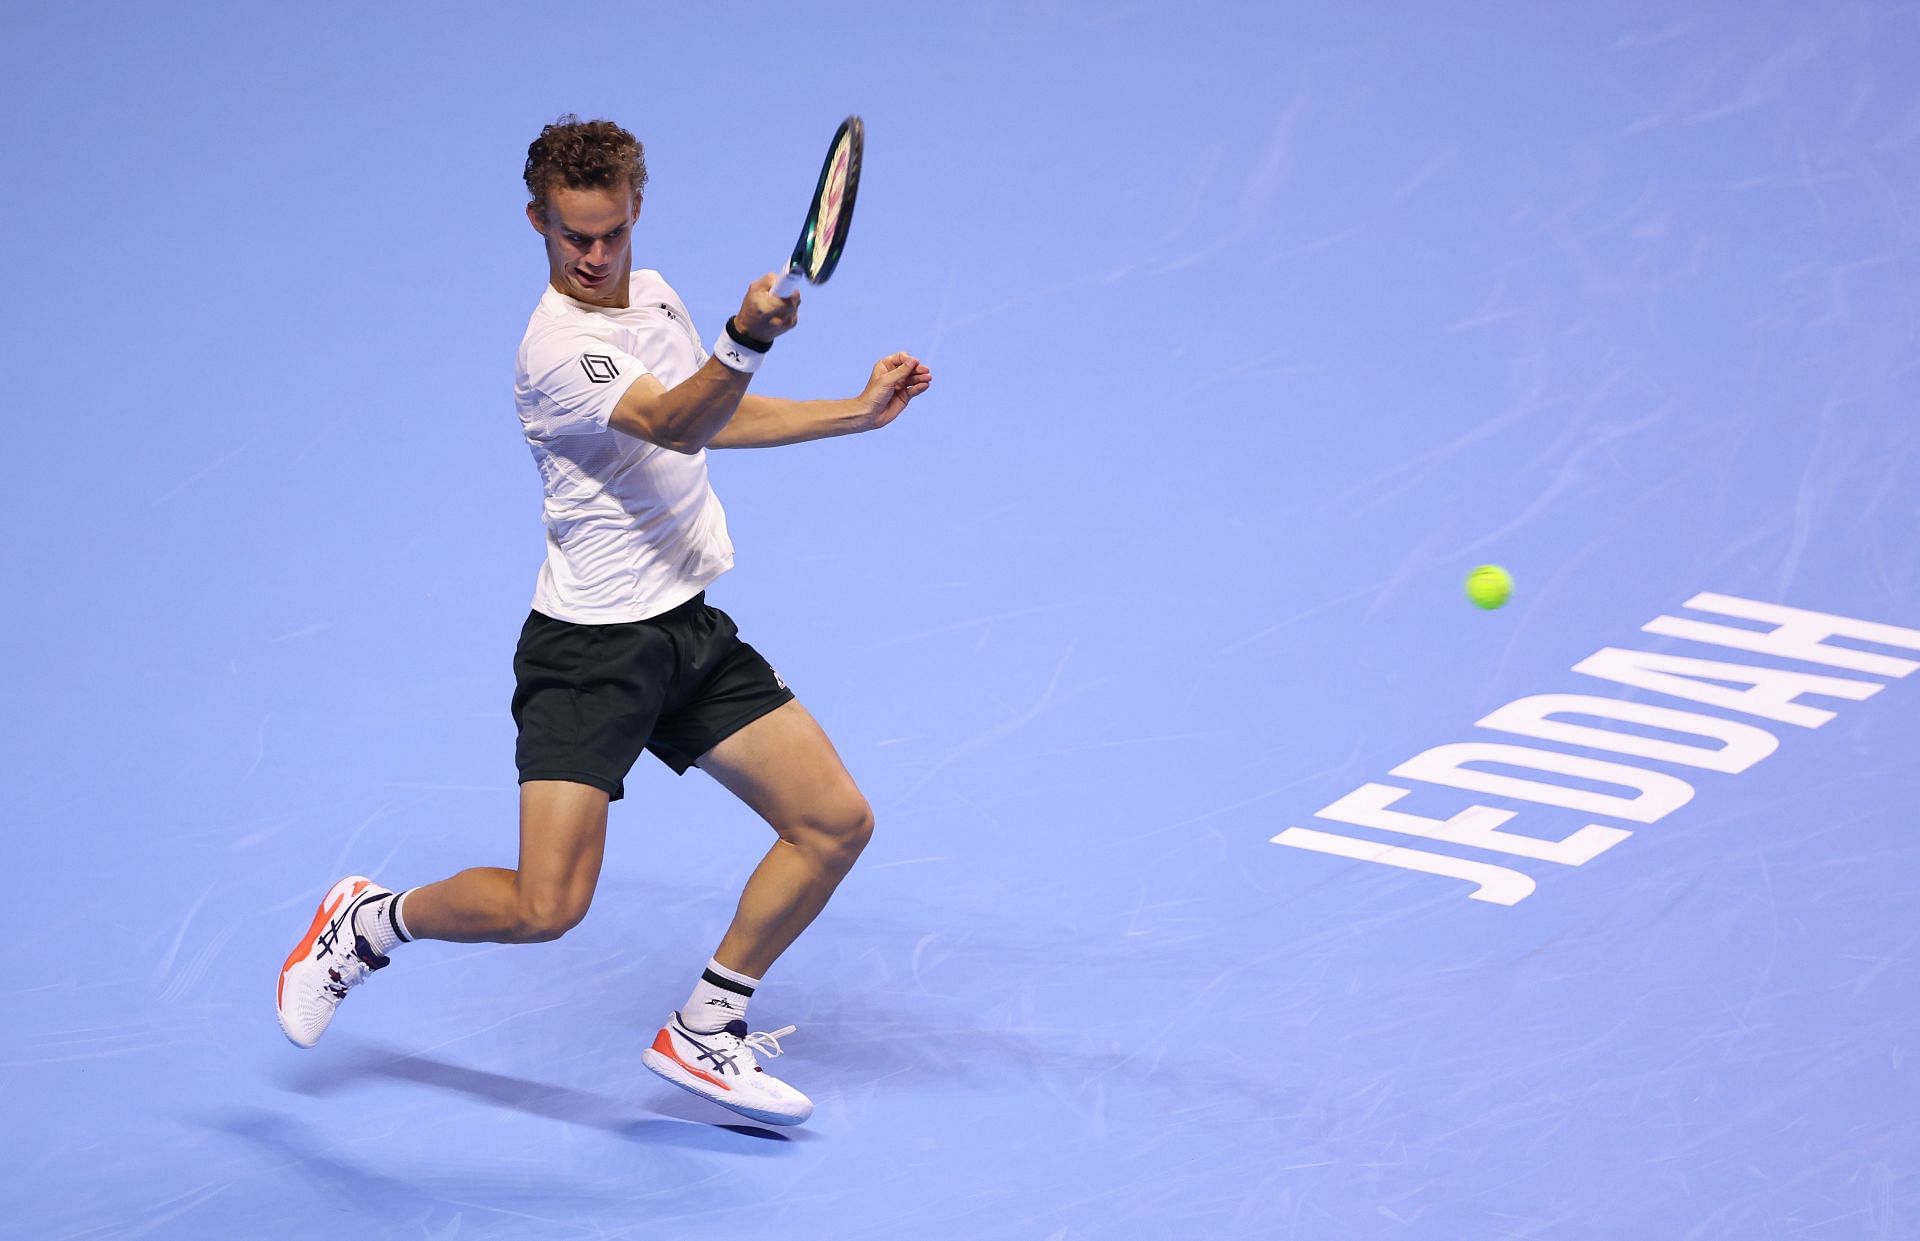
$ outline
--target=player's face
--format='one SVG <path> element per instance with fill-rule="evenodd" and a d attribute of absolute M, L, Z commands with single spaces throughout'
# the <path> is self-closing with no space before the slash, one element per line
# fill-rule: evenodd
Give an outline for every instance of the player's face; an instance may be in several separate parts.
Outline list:
<path fill-rule="evenodd" d="M 557 188 L 549 192 L 544 216 L 530 203 L 527 213 L 536 230 L 543 235 L 550 264 L 551 282 L 561 293 L 592 304 L 625 306 L 631 262 L 631 234 L 641 206 L 631 189 L 579 189 Z"/>

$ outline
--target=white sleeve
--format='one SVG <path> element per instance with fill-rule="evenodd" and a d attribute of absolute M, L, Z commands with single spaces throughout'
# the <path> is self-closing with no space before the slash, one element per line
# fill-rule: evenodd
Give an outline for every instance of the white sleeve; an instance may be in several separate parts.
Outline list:
<path fill-rule="evenodd" d="M 524 364 L 528 385 L 549 405 L 544 432 L 550 435 L 584 434 L 607 430 L 615 406 L 634 381 L 649 371 L 637 358 L 586 332 L 558 331 L 543 333 L 527 343 Z"/>

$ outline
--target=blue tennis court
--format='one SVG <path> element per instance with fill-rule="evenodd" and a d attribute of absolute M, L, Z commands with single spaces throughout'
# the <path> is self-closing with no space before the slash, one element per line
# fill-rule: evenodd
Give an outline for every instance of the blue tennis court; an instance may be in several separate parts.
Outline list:
<path fill-rule="evenodd" d="M 0 305 L 12 380 L 5 742 L 10 840 L 0 1234 L 39 1241 L 150 1238 L 1382 1238 L 1906 1238 L 1920 1234 L 1920 846 L 1920 12 L 1899 3 L 1528 6 L 981 4 L 833 9 L 145 6 L 31 1 L 0 13 L 8 283 Z M 281 1037 L 267 994 L 322 892 L 353 872 L 405 886 L 516 857 L 512 650 L 541 561 L 540 488 L 512 409 L 513 352 L 544 282 L 519 176 L 528 141 L 561 112 L 615 118 L 642 137 L 651 171 L 634 260 L 670 278 L 710 341 L 748 283 L 785 255 L 828 134 L 851 111 L 868 126 L 859 216 L 839 269 L 753 384 L 780 396 L 847 395 L 885 351 L 916 350 L 935 386 L 881 432 L 711 459 L 740 560 L 710 591 L 822 722 L 877 812 L 876 838 L 825 914 L 765 979 L 755 1026 L 795 1025 L 778 1068 L 818 1104 L 804 1128 L 764 1129 L 671 1088 L 638 1057 L 716 943 L 769 832 L 709 778 L 642 758 L 617 804 L 593 912 L 557 943 L 406 946 L 306 1052 Z M 1461 585 L 1479 563 L 1512 572 L 1511 603 L 1477 609 Z"/>

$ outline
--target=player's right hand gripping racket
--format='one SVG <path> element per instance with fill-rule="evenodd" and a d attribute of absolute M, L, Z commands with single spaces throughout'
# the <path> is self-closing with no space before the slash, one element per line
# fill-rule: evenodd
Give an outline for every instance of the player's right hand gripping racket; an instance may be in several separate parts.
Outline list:
<path fill-rule="evenodd" d="M 772 290 L 777 297 L 789 296 L 802 278 L 814 284 L 825 284 L 835 269 L 850 228 L 862 162 L 864 127 L 860 116 L 848 116 L 837 129 L 824 164 L 803 229 L 785 271 Z"/>

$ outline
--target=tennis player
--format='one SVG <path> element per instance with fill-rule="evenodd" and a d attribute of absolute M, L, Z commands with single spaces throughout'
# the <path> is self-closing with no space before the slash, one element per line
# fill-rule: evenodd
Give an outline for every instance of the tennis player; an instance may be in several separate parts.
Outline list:
<path fill-rule="evenodd" d="M 396 892 L 357 875 L 335 883 L 278 978 L 279 1022 L 296 1045 L 313 1047 L 349 989 L 388 964 L 392 949 L 413 939 L 518 943 L 556 940 L 587 914 L 602 863 L 609 808 L 643 747 L 680 775 L 696 765 L 764 818 L 778 837 L 745 885 L 729 930 L 641 1059 L 666 1080 L 765 1123 L 798 1124 L 811 1115 L 811 1100 L 757 1065 L 791 1029 L 749 1034 L 747 1005 L 768 969 L 819 913 L 871 836 L 873 813 L 820 726 L 704 590 L 734 563 L 724 512 L 708 481 L 707 449 L 778 446 L 885 427 L 931 384 L 930 370 L 907 352 L 881 357 L 856 398 L 797 402 L 748 394 L 751 379 L 775 341 L 795 326 L 800 298 L 773 296 L 774 274 L 755 281 L 708 353 L 683 302 L 657 271 L 632 268 L 632 239 L 647 178 L 642 145 L 616 124 L 567 116 L 544 128 L 525 161 L 529 221 L 544 241 L 550 276 L 519 349 L 515 393 L 521 424 L 543 483 L 547 552 L 514 659 L 520 823 L 518 869 L 470 868 L 442 881 Z"/>

